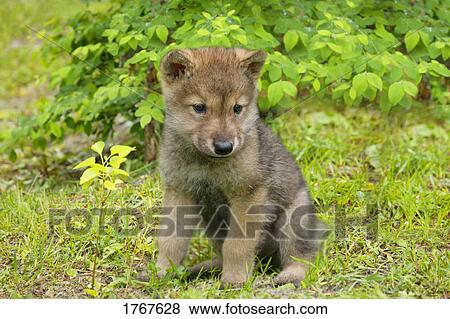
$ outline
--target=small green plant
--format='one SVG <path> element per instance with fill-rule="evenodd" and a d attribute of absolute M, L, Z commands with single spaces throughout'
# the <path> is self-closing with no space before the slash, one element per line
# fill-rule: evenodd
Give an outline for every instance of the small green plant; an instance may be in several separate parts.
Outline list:
<path fill-rule="evenodd" d="M 120 166 L 127 160 L 127 156 L 136 148 L 122 145 L 115 145 L 111 147 L 109 156 L 102 154 L 106 143 L 99 141 L 91 145 L 91 149 L 99 155 L 101 163 L 97 163 L 95 156 L 90 157 L 74 167 L 74 169 L 86 168 L 79 180 L 80 185 L 85 189 L 92 185 L 99 188 L 101 195 L 99 210 L 100 211 L 99 222 L 103 219 L 105 204 L 111 192 L 116 190 L 118 185 L 125 183 L 118 176 L 130 176 L 125 170 L 120 169 Z M 98 286 L 95 281 L 97 264 L 97 259 L 101 256 L 101 252 L 99 240 L 99 233 L 94 233 L 93 238 L 94 256 L 93 260 L 91 280 L 91 288 L 84 289 L 86 293 L 94 297 L 98 297 Z"/>
<path fill-rule="evenodd" d="M 80 178 L 80 184 L 85 189 L 87 188 L 96 181 L 104 188 L 110 191 L 115 190 L 117 185 L 124 183 L 118 176 L 130 176 L 127 172 L 121 169 L 120 170 L 120 165 L 126 161 L 128 154 L 136 149 L 132 147 L 120 145 L 115 145 L 111 147 L 109 156 L 104 156 L 103 151 L 105 144 L 102 140 L 92 145 L 91 148 L 94 152 L 99 153 L 101 163 L 96 163 L 96 158 L 93 156 L 83 161 L 74 167 L 74 169 L 78 169 L 88 167 L 83 173 Z"/>

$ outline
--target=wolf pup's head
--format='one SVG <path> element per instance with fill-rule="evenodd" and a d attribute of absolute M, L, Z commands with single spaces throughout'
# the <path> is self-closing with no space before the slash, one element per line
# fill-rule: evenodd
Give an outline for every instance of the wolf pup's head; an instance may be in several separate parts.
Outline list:
<path fill-rule="evenodd" d="M 166 104 L 166 118 L 165 129 L 177 134 L 187 142 L 191 143 L 202 153 L 212 157 L 226 157 L 236 153 L 244 145 L 246 136 L 251 131 L 258 117 L 256 81 L 263 66 L 266 55 L 264 51 L 249 51 L 242 49 L 203 48 L 199 49 L 187 49 L 171 51 L 162 59 L 161 68 L 162 86 Z"/>

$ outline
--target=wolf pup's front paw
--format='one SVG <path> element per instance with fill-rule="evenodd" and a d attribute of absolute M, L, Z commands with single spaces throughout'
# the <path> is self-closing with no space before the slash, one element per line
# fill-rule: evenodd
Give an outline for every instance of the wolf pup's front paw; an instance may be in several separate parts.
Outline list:
<path fill-rule="evenodd" d="M 278 286 L 284 285 L 290 283 L 294 284 L 294 286 L 298 288 L 300 286 L 300 282 L 304 279 L 306 275 L 306 271 L 304 267 L 302 265 L 298 264 L 293 264 L 286 267 L 275 277 L 274 282 L 275 285 Z"/>
<path fill-rule="evenodd" d="M 159 270 L 156 272 L 150 272 L 147 270 L 141 270 L 137 272 L 136 278 L 138 281 L 145 282 L 149 282 L 152 275 L 153 277 L 156 273 L 156 277 L 161 278 L 163 278 L 166 274 L 166 270 Z"/>
<path fill-rule="evenodd" d="M 158 278 L 162 278 L 165 277 L 166 274 L 168 269 L 169 269 L 169 265 L 166 265 L 168 264 L 162 261 L 165 260 L 161 258 L 157 260 L 156 266 L 157 270 L 156 275 Z"/>
<path fill-rule="evenodd" d="M 222 284 L 221 285 L 221 289 L 232 288 L 241 288 L 247 282 L 248 278 L 248 274 L 244 273 L 230 272 L 224 272 L 222 275 L 221 280 Z"/>
<path fill-rule="evenodd" d="M 147 284 L 150 280 L 150 277 L 147 271 L 148 270 L 141 270 L 137 272 L 136 279 L 137 280 L 141 282 L 146 282 Z"/>

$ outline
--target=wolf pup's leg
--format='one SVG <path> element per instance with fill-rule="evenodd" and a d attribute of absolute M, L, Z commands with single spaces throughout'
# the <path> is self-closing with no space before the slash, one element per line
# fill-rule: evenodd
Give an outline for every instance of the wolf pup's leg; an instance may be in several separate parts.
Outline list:
<path fill-rule="evenodd" d="M 189 273 L 189 278 L 193 279 L 198 277 L 202 277 L 208 275 L 210 275 L 212 272 L 220 270 L 222 267 L 222 261 L 220 257 L 213 257 L 213 259 L 202 262 L 188 269 Z"/>
<path fill-rule="evenodd" d="M 173 265 L 179 265 L 185 257 L 193 231 L 192 227 L 184 228 L 184 218 L 177 213 L 180 206 L 191 206 L 193 213 L 198 210 L 191 198 L 187 195 L 170 188 L 165 190 L 164 207 L 171 207 L 172 209 L 168 217 L 169 219 L 175 227 L 169 234 L 165 234 L 163 230 L 160 231 L 158 242 L 159 253 L 156 265 L 158 268 L 158 276 L 164 276 L 167 270 Z M 180 235 L 180 230 L 182 230 L 182 235 Z"/>
<path fill-rule="evenodd" d="M 242 286 L 248 279 L 253 269 L 257 248 L 261 238 L 261 231 L 263 228 L 263 216 L 254 213 L 251 208 L 263 205 L 266 201 L 267 189 L 259 188 L 247 196 L 241 196 L 230 199 L 232 216 L 230 216 L 230 228 L 222 247 L 223 266 L 222 279 L 222 286 Z"/>
<path fill-rule="evenodd" d="M 306 189 L 302 189 L 298 193 L 292 205 L 284 213 L 285 215 L 279 221 L 283 225 L 278 225 L 280 230 L 287 238 L 279 242 L 279 253 L 282 270 L 275 278 L 273 282 L 277 285 L 292 283 L 296 286 L 305 278 L 307 268 L 307 264 L 301 262 L 302 259 L 308 263 L 313 259 L 319 243 L 320 235 L 319 223 L 315 214 L 314 209 Z"/>

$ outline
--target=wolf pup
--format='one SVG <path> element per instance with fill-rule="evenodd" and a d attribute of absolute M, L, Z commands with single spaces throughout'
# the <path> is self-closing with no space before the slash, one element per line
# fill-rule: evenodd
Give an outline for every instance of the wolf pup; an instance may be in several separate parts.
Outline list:
<path fill-rule="evenodd" d="M 165 192 L 164 207 L 174 207 L 168 217 L 178 228 L 183 228 L 184 237 L 174 233 L 158 237 L 159 254 L 157 262 L 158 276 L 163 276 L 172 265 L 179 265 L 186 254 L 193 229 L 177 212 L 180 207 L 202 207 L 197 211 L 207 226 L 206 232 L 217 252 L 218 257 L 194 267 L 192 271 L 222 269 L 221 282 L 226 286 L 240 286 L 248 280 L 251 275 L 256 256 L 269 257 L 281 270 L 275 279 L 275 284 L 293 283 L 297 285 L 305 276 L 306 266 L 298 260 L 311 260 L 317 248 L 319 230 L 318 223 L 306 184 L 293 159 L 274 135 L 262 122 L 259 116 L 257 104 L 257 79 L 264 64 L 266 55 L 264 51 L 248 51 L 244 49 L 203 48 L 177 50 L 167 53 L 160 66 L 163 92 L 166 105 L 166 113 L 160 157 L 160 169 Z"/>

